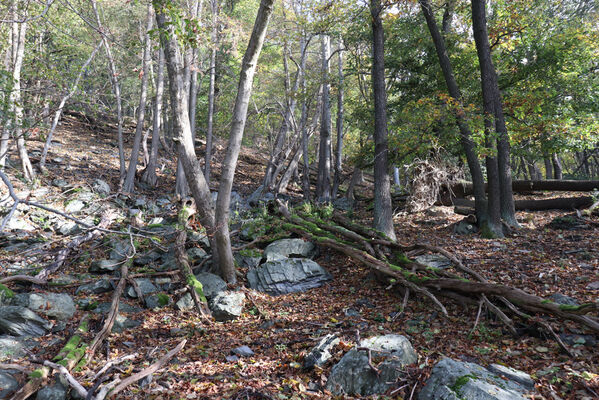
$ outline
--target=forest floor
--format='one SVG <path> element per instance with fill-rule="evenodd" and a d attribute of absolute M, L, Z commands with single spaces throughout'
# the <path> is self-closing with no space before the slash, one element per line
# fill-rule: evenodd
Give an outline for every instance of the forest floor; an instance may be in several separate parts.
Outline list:
<path fill-rule="evenodd" d="M 153 381 L 144 387 L 132 386 L 118 398 L 163 399 L 278 398 L 282 399 L 331 398 L 318 389 L 326 380 L 330 369 L 354 343 L 356 328 L 362 337 L 392 333 L 408 336 L 419 356 L 418 365 L 407 379 L 408 386 L 392 398 L 408 397 L 415 384 L 417 394 L 435 362 L 444 356 L 483 364 L 500 363 L 533 375 L 540 398 L 592 399 L 599 391 L 599 337 L 588 335 L 570 347 L 574 354 L 573 359 L 563 353 L 555 342 L 531 331 L 518 338 L 511 337 L 497 321 L 484 313 L 473 331 L 477 310 L 446 302 L 449 317 L 443 317 L 429 300 L 411 298 L 404 315 L 393 320 L 403 298 L 395 290 L 382 287 L 367 268 L 342 255 L 322 252 L 316 261 L 330 271 L 334 279 L 322 287 L 305 292 L 273 297 L 254 291 L 254 307 L 247 306 L 240 319 L 231 322 L 206 324 L 193 312 L 182 312 L 170 307 L 139 312 L 134 317 L 143 323 L 135 328 L 110 335 L 107 347 L 98 352 L 94 362 L 75 374 L 83 382 L 109 358 L 135 352 L 139 354 L 124 375 L 134 373 L 187 337 L 187 345 L 168 366 L 154 375 Z M 448 207 L 435 207 L 425 212 L 398 216 L 395 220 L 397 236 L 402 243 L 424 242 L 439 246 L 454 253 L 468 266 L 492 281 L 516 287 L 544 297 L 557 293 L 575 298 L 581 303 L 597 301 L 599 290 L 586 289 L 589 283 L 599 281 L 599 227 L 583 226 L 573 230 L 554 229 L 549 225 L 555 218 L 571 214 L 565 211 L 517 212 L 522 228 L 509 238 L 494 240 L 483 239 L 477 234 L 464 236 L 453 234 L 452 224 L 463 219 Z M 103 179 L 114 189 L 118 183 L 118 154 L 111 128 L 94 126 L 67 115 L 56 135 L 56 142 L 50 152 L 48 173 L 40 178 L 39 185 L 50 189 L 45 196 L 49 204 L 63 204 L 69 193 L 50 184 L 57 179 L 67 180 L 70 188 L 87 188 L 94 179 Z M 237 170 L 235 189 L 244 196 L 249 195 L 260 183 L 267 157 L 256 150 L 243 149 Z M 306 354 L 325 334 L 339 332 L 343 340 L 324 369 L 305 371 L 299 368 Z M 91 260 L 104 258 L 109 248 L 101 241 L 85 244 L 57 274 L 86 274 Z M 36 355 L 47 360 L 57 353 L 77 325 L 84 311 L 78 310 L 65 329 L 42 337 Z M 171 195 L 174 184 L 174 163 L 160 157 L 159 190 L 140 190 L 136 195 L 152 199 Z M 42 237 L 50 244 L 38 258 L 39 266 L 47 265 L 71 238 L 50 232 L 33 231 L 30 235 Z M 0 267 L 26 259 L 26 251 L 4 252 L 0 238 Z M 584 333 L 573 323 L 551 320 L 555 332 L 577 336 Z M 232 348 L 248 345 L 256 355 L 233 362 L 225 360 Z M 75 284 L 60 289 L 80 299 L 84 297 L 100 302 L 110 301 L 111 292 L 101 295 L 75 295 Z M 16 188 L 23 196 L 34 191 L 18 178 L 14 169 L 9 169 Z M 43 144 L 34 138 L 28 142 L 34 156 Z M 46 290 L 11 284 L 14 291 Z M 101 327 L 100 317 L 96 316 L 92 328 Z M 115 202 L 115 196 L 108 196 L 100 202 Z M 219 143 L 215 153 L 222 154 L 223 143 Z M 77 217 L 87 216 L 84 208 Z M 26 368 L 29 361 L 19 360 Z M 7 273 L 0 268 L 0 278 Z M 1 187 L 0 198 L 6 197 Z M 134 305 L 135 300 L 122 300 Z"/>

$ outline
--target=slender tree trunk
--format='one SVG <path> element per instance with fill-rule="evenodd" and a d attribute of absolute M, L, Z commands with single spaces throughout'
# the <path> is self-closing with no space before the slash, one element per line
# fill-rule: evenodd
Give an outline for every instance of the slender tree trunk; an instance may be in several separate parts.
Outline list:
<path fill-rule="evenodd" d="M 451 63 L 446 49 L 445 42 L 439 30 L 431 7 L 428 0 L 420 0 L 420 5 L 435 47 L 440 64 L 450 96 L 454 99 L 458 107 L 452 107 L 460 133 L 461 144 L 465 154 L 470 172 L 473 180 L 475 201 L 475 211 L 479 225 L 488 219 L 487 210 L 487 201 L 484 186 L 484 178 L 479 160 L 476 151 L 476 146 L 472 139 L 472 134 L 466 118 L 466 114 L 463 108 L 463 99 L 454 75 Z"/>
<path fill-rule="evenodd" d="M 342 38 L 340 36 L 338 46 L 338 84 L 337 109 L 337 118 L 336 122 L 337 134 L 337 143 L 335 163 L 335 172 L 332 193 L 332 197 L 334 200 L 337 196 L 338 189 L 341 181 L 343 148 L 343 139 L 344 133 L 343 133 L 344 105 L 344 86 L 343 63 L 343 48 L 344 46 Z"/>
<path fill-rule="evenodd" d="M 176 135 L 176 139 L 178 154 L 183 166 L 197 209 L 201 224 L 206 228 L 210 241 L 214 266 L 219 264 L 219 255 L 214 234 L 216 230 L 222 228 L 216 226 L 211 193 L 203 174 L 200 163 L 197 159 L 193 142 L 188 110 L 188 93 L 184 84 L 183 67 L 183 61 L 174 30 L 174 26 L 167 22 L 166 15 L 163 13 L 168 0 L 154 0 L 154 6 L 157 24 L 161 32 L 161 41 L 165 54 L 165 59 L 168 72 L 173 128 Z"/>
<path fill-rule="evenodd" d="M 90 0 L 95 16 L 98 29 L 100 33 L 105 50 L 108 59 L 111 82 L 116 101 L 117 121 L 117 134 L 119 157 L 120 175 L 122 181 L 127 173 L 126 169 L 123 138 L 123 119 L 120 84 L 118 78 L 118 73 L 116 68 L 116 64 L 112 55 L 110 44 L 105 34 L 100 18 L 96 2 L 96 0 Z"/>
<path fill-rule="evenodd" d="M 488 134 L 497 133 L 497 169 L 499 181 L 499 193 L 500 213 L 503 220 L 511 227 L 515 228 L 519 227 L 515 214 L 515 208 L 511 183 L 512 179 L 509 158 L 509 138 L 504 117 L 502 99 L 497 80 L 495 68 L 492 62 L 490 47 L 488 38 L 485 0 L 472 0 L 472 14 L 474 37 L 480 66 L 484 107 L 485 119 L 493 117 L 493 126 L 487 126 Z M 488 203 L 491 204 L 491 198 Z"/>
<path fill-rule="evenodd" d="M 331 184 L 330 180 L 331 166 L 331 125 L 330 102 L 329 68 L 330 48 L 330 37 L 326 35 L 322 35 L 321 40 L 322 72 L 323 85 L 321 122 L 320 127 L 320 134 L 318 174 L 316 189 L 316 199 L 320 202 L 328 202 L 331 198 Z"/>
<path fill-rule="evenodd" d="M 307 47 L 307 43 L 305 31 L 302 30 L 300 40 L 300 51 L 302 52 L 302 56 L 300 60 L 299 69 L 301 76 L 302 105 L 300 125 L 301 133 L 302 157 L 303 161 L 302 180 L 302 186 L 304 198 L 305 201 L 310 202 L 311 200 L 310 172 L 309 151 L 309 136 L 307 130 L 308 107 L 307 105 L 306 80 L 305 73 L 306 59 L 305 55 Z M 316 106 L 318 110 L 318 104 Z"/>
<path fill-rule="evenodd" d="M 14 113 L 13 120 L 13 130 L 22 167 L 23 175 L 26 180 L 31 181 L 36 177 L 28 155 L 26 147 L 24 133 L 22 128 L 23 120 L 23 110 L 21 90 L 21 73 L 25 50 L 27 25 L 27 22 L 13 22 L 13 32 L 18 31 L 18 36 L 17 40 L 13 40 L 13 45 L 15 56 L 13 66 L 13 85 L 10 97 L 10 101 L 11 107 Z"/>
<path fill-rule="evenodd" d="M 11 122 L 6 118 L 1 120 L 0 121 L 3 127 L 0 139 L 0 170 L 5 168 L 10 138 L 10 128 Z M 12 30 L 7 34 L 8 41 L 3 63 L 6 71 L 10 71 L 12 69 L 13 59 L 13 37 Z M 14 1 L 9 7 L 8 15 L 13 15 L 15 6 Z M 10 115 L 12 111 L 12 104 L 9 103 L 6 107 L 7 114 Z M 12 92 L 12 83 L 9 88 Z M 10 92 L 8 96 L 10 99 Z M 13 27 L 17 27 L 13 25 Z"/>
<path fill-rule="evenodd" d="M 210 77 L 208 99 L 208 121 L 206 140 L 205 163 L 204 173 L 207 181 L 210 182 L 211 176 L 212 143 L 213 139 L 213 124 L 215 108 L 215 94 L 216 72 L 216 54 L 218 42 L 218 0 L 211 0 L 211 16 L 212 18 L 210 62 Z"/>
<path fill-rule="evenodd" d="M 248 105 L 251 93 L 255 71 L 266 33 L 268 22 L 272 13 L 274 0 L 261 0 L 250 39 L 242 61 L 237 95 L 233 112 L 231 127 L 227 149 L 222 169 L 216 206 L 216 241 L 220 258 L 221 273 L 226 281 L 232 283 L 236 281 L 235 269 L 232 251 L 228 224 L 229 220 L 230 198 L 235 170 L 241 146 L 247 114 Z"/>
<path fill-rule="evenodd" d="M 144 124 L 147 93 L 149 66 L 151 62 L 151 42 L 149 34 L 153 24 L 153 16 L 151 3 L 149 3 L 147 13 L 147 26 L 145 36 L 145 44 L 142 57 L 142 71 L 140 95 L 139 109 L 137 115 L 137 122 L 133 145 L 127 173 L 123 188 L 124 193 L 134 193 L 135 178 Z"/>
<path fill-rule="evenodd" d="M 558 180 L 562 180 L 563 178 L 562 170 L 562 166 L 559 158 L 557 154 L 558 153 L 553 153 L 552 156 L 552 161 L 554 173 L 554 179 Z"/>
<path fill-rule="evenodd" d="M 39 167 L 42 172 L 45 166 L 48 151 L 51 145 L 53 134 L 60 120 L 66 102 L 78 91 L 79 83 L 85 72 L 102 45 L 101 40 L 92 52 L 90 56 L 82 66 L 80 71 L 72 86 L 70 91 L 63 97 L 55 113 L 52 124 L 47 136 L 40 160 Z"/>
<path fill-rule="evenodd" d="M 372 84 L 374 100 L 374 140 L 375 144 L 374 155 L 374 177 L 375 181 L 374 216 L 373 224 L 374 228 L 382 232 L 392 240 L 396 239 L 393 225 L 392 204 L 390 192 L 390 181 L 388 173 L 388 164 L 387 121 L 386 108 L 387 104 L 385 78 L 384 51 L 384 31 L 381 16 L 382 8 L 380 0 L 370 0 L 370 10 L 372 18 L 373 47 L 372 56 L 373 60 L 372 71 Z"/>
<path fill-rule="evenodd" d="M 156 91 L 154 103 L 152 135 L 151 149 L 148 163 L 142 176 L 142 181 L 151 186 L 155 187 L 157 183 L 157 177 L 156 172 L 158 148 L 161 131 L 161 122 L 163 97 L 164 83 L 164 52 L 162 48 L 158 52 L 158 62 L 156 80 Z"/>

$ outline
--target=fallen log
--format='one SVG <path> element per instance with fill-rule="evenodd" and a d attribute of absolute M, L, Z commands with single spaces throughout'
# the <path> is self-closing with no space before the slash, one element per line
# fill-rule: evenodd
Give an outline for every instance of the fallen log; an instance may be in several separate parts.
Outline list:
<path fill-rule="evenodd" d="M 590 196 L 585 196 L 581 197 L 575 197 L 559 198 L 535 200 L 515 200 L 515 209 L 518 211 L 538 211 L 555 209 L 560 210 L 573 210 L 573 209 L 589 207 L 593 204 L 593 198 Z M 474 201 L 472 200 L 460 198 L 454 198 L 453 203 L 456 213 L 465 215 L 474 214 Z"/>
<path fill-rule="evenodd" d="M 596 189 L 599 189 L 599 181 L 595 180 L 514 180 L 512 183 L 512 191 L 517 192 L 546 191 L 573 191 L 590 192 Z M 451 189 L 454 194 L 458 198 L 473 194 L 473 187 L 471 182 L 463 181 L 451 186 Z M 487 186 L 485 183 L 485 190 L 487 190 Z"/>
<path fill-rule="evenodd" d="M 510 312 L 520 318 L 531 319 L 526 312 L 542 314 L 573 321 L 594 331 L 599 333 L 599 322 L 596 318 L 585 315 L 599 310 L 599 303 L 587 303 L 577 307 L 559 304 L 519 289 L 487 281 L 484 277 L 463 265 L 457 258 L 446 251 L 429 245 L 416 245 L 405 246 L 390 240 L 383 235 L 370 228 L 362 227 L 349 234 L 334 224 L 318 218 L 306 218 L 290 212 L 284 204 L 279 201 L 279 210 L 288 222 L 283 225 L 285 229 L 314 241 L 320 245 L 338 251 L 392 279 L 394 283 L 431 299 L 446 316 L 448 312 L 436 296 L 460 299 L 465 303 L 469 303 L 466 299 L 472 299 L 477 305 L 481 301 L 505 323 L 510 331 L 515 332 L 510 319 L 506 316 L 504 311 Z M 439 252 L 450 257 L 454 264 L 455 274 L 446 270 L 426 266 L 411 260 L 405 255 L 405 251 L 420 248 Z M 335 214 L 334 219 L 343 223 L 345 230 L 358 225 Z M 364 246 L 364 242 L 368 242 L 371 247 L 380 249 L 375 255 L 371 254 L 368 247 Z M 506 305 L 508 310 L 501 310 L 493 301 Z"/>

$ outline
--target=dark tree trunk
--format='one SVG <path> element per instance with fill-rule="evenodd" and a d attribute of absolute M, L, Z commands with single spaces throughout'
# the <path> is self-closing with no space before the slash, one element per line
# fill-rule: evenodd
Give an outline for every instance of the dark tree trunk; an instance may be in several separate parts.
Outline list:
<path fill-rule="evenodd" d="M 548 155 L 544 155 L 543 159 L 545 167 L 545 178 L 548 179 L 553 179 L 553 174 L 552 159 L 550 159 Z"/>
<path fill-rule="evenodd" d="M 372 55 L 372 82 L 374 101 L 374 140 L 375 144 L 374 155 L 374 176 L 375 182 L 374 215 L 373 226 L 393 240 L 396 238 L 393 225 L 392 204 L 390 192 L 390 181 L 388 173 L 388 141 L 386 106 L 387 106 L 385 76 L 384 53 L 384 31 L 381 16 L 382 8 L 380 0 L 370 0 L 370 10 L 372 18 L 372 32 L 373 36 Z"/>
<path fill-rule="evenodd" d="M 490 46 L 488 38 L 485 0 L 472 0 L 472 11 L 473 29 L 481 73 L 483 100 L 483 110 L 485 114 L 485 123 L 487 135 L 493 137 L 497 134 L 497 171 L 500 211 L 501 218 L 511 227 L 519 227 L 515 215 L 515 211 L 513 195 L 511 187 L 511 168 L 509 160 L 509 137 L 506 128 L 501 95 L 498 84 L 495 68 L 492 62 Z M 495 165 L 490 159 L 492 170 L 490 174 L 494 175 Z M 489 207 L 496 200 L 489 198 Z M 489 177 L 489 185 L 495 185 Z M 491 137 L 489 141 L 495 141 Z"/>
<path fill-rule="evenodd" d="M 212 20 L 211 39 L 210 62 L 210 78 L 208 98 L 208 122 L 206 138 L 205 163 L 204 172 L 207 182 L 210 183 L 211 175 L 212 144 L 213 138 L 213 123 L 215 107 L 216 57 L 216 49 L 218 38 L 218 29 L 217 25 L 218 19 L 218 0 L 211 0 L 211 10 Z"/>
<path fill-rule="evenodd" d="M 161 132 L 161 125 L 162 109 L 164 85 L 164 52 L 162 48 L 158 52 L 158 60 L 156 80 L 156 91 L 154 103 L 152 137 L 149 159 L 148 163 L 142 176 L 142 181 L 151 186 L 156 186 L 157 182 L 157 177 L 156 172 L 158 148 Z"/>
<path fill-rule="evenodd" d="M 479 224 L 488 219 L 487 210 L 487 203 L 484 186 L 484 179 L 482 171 L 475 148 L 475 143 L 471 140 L 472 134 L 462 108 L 462 96 L 456 81 L 451 64 L 450 60 L 447 53 L 444 40 L 439 31 L 430 5 L 428 0 L 421 0 L 420 4 L 436 49 L 437 54 L 450 96 L 457 102 L 458 106 L 455 110 L 456 121 L 460 132 L 460 136 L 462 147 L 465 153 L 470 172 L 472 177 L 475 190 L 476 214 Z"/>
<path fill-rule="evenodd" d="M 553 153 L 552 156 L 552 160 L 554 175 L 554 179 L 559 180 L 563 178 L 561 161 L 560 160 L 557 154 L 558 153 Z"/>

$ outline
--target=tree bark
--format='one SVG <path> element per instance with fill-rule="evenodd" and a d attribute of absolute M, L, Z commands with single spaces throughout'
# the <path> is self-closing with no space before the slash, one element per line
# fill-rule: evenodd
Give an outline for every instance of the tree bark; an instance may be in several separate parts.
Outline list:
<path fill-rule="evenodd" d="M 470 173 L 472 177 L 475 193 L 475 209 L 477 220 L 481 223 L 488 220 L 487 201 L 484 186 L 484 178 L 479 160 L 476 151 L 476 146 L 471 138 L 472 134 L 466 118 L 466 114 L 463 108 L 463 102 L 462 95 L 454 75 L 452 66 L 446 49 L 445 42 L 438 28 L 432 9 L 428 0 L 420 0 L 420 5 L 435 47 L 439 61 L 445 80 L 450 95 L 456 103 L 458 107 L 452 107 L 460 133 L 460 141 L 466 157 Z M 453 0 L 450 0 L 446 3 L 449 5 Z"/>
<path fill-rule="evenodd" d="M 341 181 L 343 148 L 343 141 L 344 135 L 343 130 L 344 108 L 344 86 L 343 63 L 343 49 L 344 45 L 341 37 L 339 37 L 338 48 L 337 50 L 338 54 L 338 85 L 337 108 L 337 118 L 336 122 L 337 138 L 337 142 L 335 164 L 335 172 L 332 193 L 332 197 L 334 200 L 337 196 L 338 189 Z"/>
<path fill-rule="evenodd" d="M 553 179 L 553 170 L 552 161 L 549 157 L 549 156 L 545 154 L 543 157 L 543 159 L 545 167 L 545 178 L 549 180 L 552 179 Z"/>
<path fill-rule="evenodd" d="M 110 44 L 105 34 L 100 18 L 96 2 L 96 0 L 90 0 L 91 5 L 95 15 L 97 28 L 101 36 L 102 41 L 108 59 L 111 82 L 116 101 L 117 121 L 117 134 L 119 157 L 120 176 L 123 180 L 126 174 L 126 169 L 123 138 L 123 121 L 121 95 L 120 84 L 118 78 L 118 74 L 113 56 L 111 51 Z"/>
<path fill-rule="evenodd" d="M 248 105 L 251 93 L 257 63 L 264 41 L 269 20 L 272 13 L 274 0 L 261 0 L 250 39 L 242 61 L 237 95 L 233 112 L 232 121 L 226 154 L 223 162 L 216 207 L 216 223 L 217 229 L 215 233 L 220 263 L 221 273 L 226 281 L 232 283 L 236 281 L 234 260 L 231 248 L 228 224 L 229 220 L 230 198 L 235 171 L 242 141 L 247 114 Z"/>
<path fill-rule="evenodd" d="M 554 179 L 559 180 L 563 178 L 561 161 L 560 161 L 558 156 L 557 153 L 553 153 L 552 156 L 552 160 L 554 175 Z"/>
<path fill-rule="evenodd" d="M 316 200 L 320 202 L 328 202 L 331 198 L 331 184 L 330 180 L 331 166 L 331 125 L 330 102 L 329 68 L 330 48 L 330 37 L 326 35 L 321 35 L 322 78 L 323 80 L 322 103 L 322 108 L 320 130 L 318 173 L 316 188 Z"/>
<path fill-rule="evenodd" d="M 521 211 L 529 210 L 530 211 L 537 211 L 554 209 L 567 210 L 572 210 L 576 208 L 587 207 L 591 206 L 593 203 L 593 198 L 590 196 L 584 196 L 580 197 L 556 198 L 552 199 L 530 200 L 515 200 L 515 206 L 516 210 Z M 473 207 L 473 201 L 466 199 L 454 199 L 453 202 L 456 207 Z"/>
<path fill-rule="evenodd" d="M 547 191 L 575 191 L 590 192 L 596 189 L 599 189 L 599 181 L 595 180 L 514 180 L 512 183 L 512 188 L 514 192 Z M 473 193 L 473 188 L 471 182 L 461 182 L 452 186 L 452 190 L 456 195 L 456 197 L 464 197 Z M 488 188 L 485 184 L 485 190 Z"/>
<path fill-rule="evenodd" d="M 511 186 L 511 175 L 509 139 L 504 117 L 502 99 L 498 84 L 496 71 L 492 61 L 490 46 L 488 38 L 485 0 L 472 0 L 472 14 L 474 37 L 480 66 L 485 117 L 487 133 L 494 137 L 497 133 L 497 175 L 498 179 L 500 215 L 507 225 L 514 228 L 519 227 L 515 214 L 514 201 Z M 491 160 L 492 165 L 492 175 L 495 174 L 495 162 Z M 489 198 L 489 205 L 494 204 L 496 200 Z M 490 186 L 495 184 L 489 179 Z"/>
<path fill-rule="evenodd" d="M 124 182 L 123 189 L 124 193 L 133 193 L 134 189 L 135 179 L 144 124 L 145 118 L 149 66 L 151 62 L 151 42 L 149 34 L 153 24 L 153 16 L 151 3 L 147 10 L 147 19 L 144 48 L 142 56 L 142 71 L 139 107 L 137 115 L 137 122 L 133 145 L 126 178 Z"/>
<path fill-rule="evenodd" d="M 215 90 L 216 68 L 216 50 L 218 42 L 218 0 L 210 0 L 211 4 L 211 14 L 212 20 L 211 39 L 210 62 L 210 77 L 208 99 L 208 106 L 207 129 L 206 139 L 205 162 L 204 172 L 207 182 L 210 183 L 211 171 L 212 145 L 213 137 L 213 124 L 215 105 Z"/>
<path fill-rule="evenodd" d="M 164 86 L 164 70 L 165 58 L 163 49 L 161 47 L 158 52 L 158 62 L 156 80 L 156 91 L 154 103 L 151 149 L 148 163 L 142 176 L 142 181 L 151 186 L 155 187 L 157 183 L 157 177 L 156 172 L 158 148 L 160 139 L 163 96 Z"/>
<path fill-rule="evenodd" d="M 154 6 L 157 24 L 161 32 L 160 38 L 164 51 L 169 80 L 169 89 L 171 102 L 172 120 L 179 158 L 180 159 L 196 205 L 200 221 L 207 231 L 211 246 L 213 263 L 219 266 L 219 254 L 214 235 L 216 230 L 221 228 L 215 225 L 215 218 L 211 194 L 195 152 L 188 112 L 188 101 L 186 89 L 183 78 L 183 65 L 182 56 L 177 41 L 173 25 L 168 23 L 164 10 L 168 0 L 154 0 Z"/>
<path fill-rule="evenodd" d="M 375 144 L 374 155 L 374 177 L 375 181 L 374 212 L 373 226 L 394 241 L 396 237 L 393 226 L 392 205 L 390 190 L 390 181 L 388 173 L 388 166 L 387 119 L 386 108 L 387 104 L 385 80 L 384 49 L 384 33 L 381 16 L 382 8 L 380 0 L 370 0 L 370 9 L 372 20 L 373 43 L 372 48 L 372 82 L 374 101 L 374 140 Z"/>

